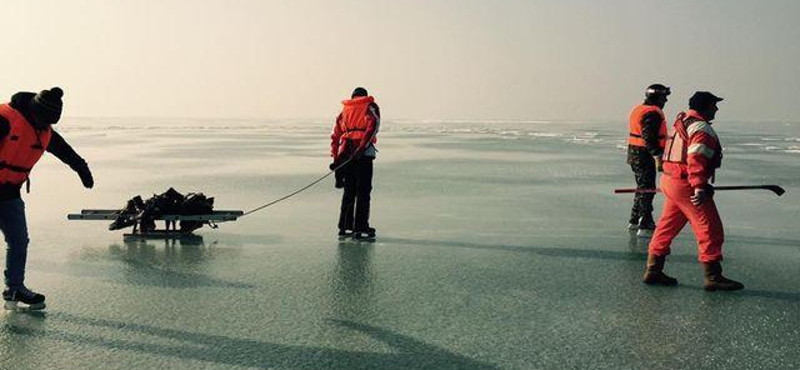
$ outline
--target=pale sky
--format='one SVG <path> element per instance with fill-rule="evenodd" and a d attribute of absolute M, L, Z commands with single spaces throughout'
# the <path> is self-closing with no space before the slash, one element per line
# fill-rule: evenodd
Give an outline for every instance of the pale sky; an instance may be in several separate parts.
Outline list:
<path fill-rule="evenodd" d="M 47 0 L 4 2 L 0 33 L 4 47 L 0 59 L 0 98 L 6 100 L 17 90 L 38 90 L 56 85 L 66 89 L 64 116 L 117 117 L 325 118 L 337 115 L 341 101 L 357 86 L 364 86 L 378 99 L 385 117 L 399 119 L 542 119 L 573 120 L 626 119 L 631 106 L 639 102 L 646 86 L 657 81 L 672 86 L 673 96 L 666 110 L 670 117 L 685 107 L 688 96 L 695 90 L 710 90 L 727 99 L 721 104 L 720 119 L 800 120 L 800 1 L 796 0 L 375 0 L 364 1 L 330 0 Z"/>

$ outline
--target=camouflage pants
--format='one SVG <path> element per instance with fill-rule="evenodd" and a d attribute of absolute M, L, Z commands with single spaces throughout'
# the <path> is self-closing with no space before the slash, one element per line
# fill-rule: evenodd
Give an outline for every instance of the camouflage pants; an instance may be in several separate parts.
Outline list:
<path fill-rule="evenodd" d="M 649 156 L 633 157 L 630 163 L 634 175 L 637 186 L 637 189 L 652 189 L 656 188 L 656 169 L 655 160 Z M 653 201 L 655 194 L 651 193 L 636 193 L 631 212 L 630 224 L 638 224 L 639 218 L 644 217 L 652 219 L 653 205 Z"/>

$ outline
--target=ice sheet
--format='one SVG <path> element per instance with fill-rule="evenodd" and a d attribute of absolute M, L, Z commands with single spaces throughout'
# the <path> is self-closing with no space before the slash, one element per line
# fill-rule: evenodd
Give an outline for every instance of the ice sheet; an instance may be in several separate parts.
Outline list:
<path fill-rule="evenodd" d="M 719 192 L 716 196 L 726 227 L 725 273 L 747 285 L 743 292 L 706 294 L 692 236 L 685 232 L 675 244 L 666 269 L 682 283 L 674 290 L 641 285 L 646 245 L 625 230 L 631 197 L 611 194 L 614 188 L 633 186 L 633 176 L 624 161 L 625 122 L 473 121 L 384 121 L 375 168 L 372 223 L 380 235 L 375 244 L 339 243 L 334 236 L 340 194 L 329 180 L 288 201 L 215 230 L 203 229 L 200 240 L 171 243 L 156 241 L 126 243 L 103 222 L 67 222 L 65 214 L 85 208 L 114 208 L 135 194 L 149 195 L 172 186 L 183 192 L 200 191 L 216 197 L 217 208 L 247 210 L 299 188 L 323 173 L 329 164 L 327 121 L 273 121 L 85 119 L 58 124 L 63 134 L 89 162 L 96 176 L 96 189 L 83 190 L 77 176 L 54 158 L 46 158 L 34 171 L 31 194 L 25 195 L 31 236 L 27 284 L 47 294 L 49 307 L 44 315 L 0 314 L 0 368 L 331 369 L 781 369 L 800 368 L 800 233 L 798 229 L 800 168 L 795 151 L 800 125 L 784 123 L 719 123 L 715 126 L 727 150 L 717 184 L 780 184 L 788 190 L 780 199 L 767 192 Z"/>

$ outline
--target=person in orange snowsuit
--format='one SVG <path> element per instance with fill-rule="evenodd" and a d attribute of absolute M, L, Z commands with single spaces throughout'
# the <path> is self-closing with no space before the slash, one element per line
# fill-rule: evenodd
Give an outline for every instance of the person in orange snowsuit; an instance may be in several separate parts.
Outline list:
<path fill-rule="evenodd" d="M 724 100 L 709 92 L 699 91 L 692 96 L 689 102 L 690 110 L 679 114 L 674 124 L 674 129 L 666 144 L 663 159 L 663 169 L 664 175 L 661 180 L 661 188 L 666 198 L 655 232 L 649 246 L 647 263 L 643 283 L 651 285 L 677 285 L 677 280 L 665 274 L 663 268 L 673 240 L 687 223 L 690 223 L 698 243 L 698 258 L 705 271 L 704 289 L 710 291 L 743 289 L 743 284 L 723 276 L 721 264 L 724 238 L 723 225 L 713 198 L 714 189 L 712 184 L 716 169 L 720 167 L 722 158 L 722 148 L 717 135 L 712 126 L 712 122 L 718 109 L 717 103 Z"/>

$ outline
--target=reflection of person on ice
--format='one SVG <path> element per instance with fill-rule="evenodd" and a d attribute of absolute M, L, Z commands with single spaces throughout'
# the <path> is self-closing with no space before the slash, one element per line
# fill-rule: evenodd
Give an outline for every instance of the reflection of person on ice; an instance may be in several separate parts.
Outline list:
<path fill-rule="evenodd" d="M 21 92 L 14 95 L 9 103 L 0 105 L 0 227 L 7 244 L 5 275 L 5 284 L 8 288 L 2 292 L 6 309 L 24 308 L 17 305 L 22 302 L 29 309 L 43 309 L 45 305 L 45 296 L 29 290 L 24 284 L 24 279 L 27 251 L 29 241 L 25 216 L 24 203 L 21 198 L 21 187 L 27 181 L 31 170 L 46 150 L 50 152 L 77 172 L 84 186 L 90 189 L 93 185 L 93 179 L 87 164 L 51 126 L 59 121 L 62 109 L 62 101 L 63 91 L 57 87 L 37 93 Z"/>
<path fill-rule="evenodd" d="M 724 235 L 722 223 L 713 198 L 714 190 L 712 184 L 715 170 L 720 167 L 722 156 L 721 144 L 711 124 L 718 109 L 717 103 L 723 100 L 708 92 L 696 92 L 689 101 L 690 111 L 679 114 L 674 126 L 674 131 L 667 141 L 663 159 L 664 175 L 661 182 L 661 188 L 666 197 L 662 213 L 650 244 L 644 282 L 651 285 L 677 285 L 677 280 L 665 274 L 663 270 L 666 257 L 670 252 L 670 245 L 688 221 L 691 225 L 698 243 L 699 259 L 705 270 L 704 288 L 709 291 L 720 290 L 738 290 L 744 288 L 741 283 L 725 278 L 722 274 L 721 264 Z"/>
<path fill-rule="evenodd" d="M 373 164 L 376 154 L 375 144 L 377 140 L 376 136 L 380 125 L 380 111 L 372 96 L 369 96 L 367 90 L 359 87 L 354 90 L 350 99 L 343 101 L 343 110 L 337 118 L 331 136 L 331 144 L 333 160 L 332 169 L 350 158 L 350 162 L 336 172 L 337 187 L 344 187 L 338 226 L 340 239 L 351 235 L 355 238 L 375 238 L 375 229 L 369 226 L 370 196 L 372 186 Z"/>
<path fill-rule="evenodd" d="M 632 109 L 629 119 L 628 153 L 627 162 L 633 171 L 638 189 L 652 189 L 656 187 L 656 172 L 661 171 L 662 163 L 661 159 L 666 141 L 667 129 L 666 119 L 662 110 L 668 100 L 670 89 L 662 84 L 653 84 L 647 88 L 644 102 Z M 629 230 L 637 230 L 637 236 L 651 236 L 656 226 L 652 215 L 654 193 L 636 193 L 629 222 Z"/>

